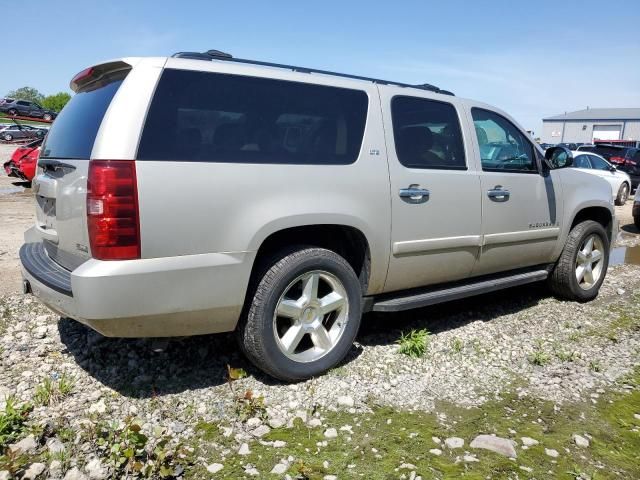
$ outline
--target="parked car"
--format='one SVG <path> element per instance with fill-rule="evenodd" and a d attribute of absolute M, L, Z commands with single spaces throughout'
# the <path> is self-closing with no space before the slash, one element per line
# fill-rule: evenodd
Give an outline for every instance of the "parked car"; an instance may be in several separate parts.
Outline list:
<path fill-rule="evenodd" d="M 50 121 L 57 117 L 57 112 L 44 108 L 35 102 L 5 98 L 1 104 L 0 102 L 0 112 L 3 112 L 11 116 L 20 116 L 36 118 L 42 118 L 43 120 Z"/>
<path fill-rule="evenodd" d="M 632 214 L 634 221 L 634 223 L 637 229 L 640 230 L 640 189 L 637 189 L 635 194 L 633 207 L 632 210 Z"/>
<path fill-rule="evenodd" d="M 8 176 L 18 178 L 25 181 L 31 182 L 35 174 L 37 162 L 39 155 L 42 142 L 42 137 L 26 145 L 17 148 L 12 155 L 10 160 L 4 163 L 4 168 Z"/>
<path fill-rule="evenodd" d="M 37 217 L 20 250 L 25 292 L 32 292 L 53 310 L 85 324 L 107 336 L 140 337 L 178 336 L 237 331 L 240 347 L 257 367 L 280 380 L 294 381 L 316 376 L 339 363 L 351 348 L 365 311 L 396 312 L 546 279 L 554 293 L 569 300 L 588 301 L 597 295 L 607 270 L 610 246 L 618 228 L 609 183 L 594 175 L 571 167 L 573 153 L 559 146 L 542 153 L 525 130 L 505 112 L 428 85 L 417 86 L 298 67 L 250 62 L 211 51 L 204 53 L 181 53 L 168 58 L 126 58 L 97 65 L 76 75 L 70 84 L 76 94 L 53 124 L 43 146 L 34 183 Z"/>
<path fill-rule="evenodd" d="M 573 151 L 577 150 L 578 146 L 576 143 L 559 143 L 558 146 L 561 146 Z"/>
<path fill-rule="evenodd" d="M 591 149 L 595 147 L 595 145 L 593 144 L 580 144 L 576 149 L 576 151 L 594 151 Z"/>
<path fill-rule="evenodd" d="M 540 146 L 543 150 L 544 151 L 546 151 L 546 149 L 550 148 L 555 146 L 555 144 L 541 143 Z"/>
<path fill-rule="evenodd" d="M 587 151 L 596 153 L 621 170 L 629 174 L 632 182 L 632 188 L 635 189 L 640 182 L 640 148 L 607 144 L 597 144 L 593 146 L 580 148 L 580 151 Z"/>
<path fill-rule="evenodd" d="M 0 139 L 7 141 L 11 141 L 15 139 L 33 138 L 45 136 L 47 130 L 45 130 L 27 125 L 14 124 L 0 129 Z"/>
<path fill-rule="evenodd" d="M 611 185 L 612 192 L 612 196 L 616 205 L 624 205 L 629 196 L 631 189 L 631 181 L 630 177 L 626 172 L 620 171 L 602 157 L 592 152 L 573 151 L 574 162 L 573 166 L 603 178 Z"/>

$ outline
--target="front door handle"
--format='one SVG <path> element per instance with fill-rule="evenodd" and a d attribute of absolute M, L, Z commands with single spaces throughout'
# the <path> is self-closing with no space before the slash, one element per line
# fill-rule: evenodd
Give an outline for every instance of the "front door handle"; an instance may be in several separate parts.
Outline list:
<path fill-rule="evenodd" d="M 500 185 L 496 185 L 493 189 L 488 190 L 487 193 L 488 197 L 494 201 L 499 202 L 504 202 L 509 200 L 510 194 L 509 190 L 505 189 Z"/>
<path fill-rule="evenodd" d="M 419 185 L 414 184 L 409 186 L 408 188 L 404 188 L 399 190 L 399 195 L 405 202 L 414 204 L 423 203 L 429 200 L 430 192 L 426 189 L 420 188 Z"/>

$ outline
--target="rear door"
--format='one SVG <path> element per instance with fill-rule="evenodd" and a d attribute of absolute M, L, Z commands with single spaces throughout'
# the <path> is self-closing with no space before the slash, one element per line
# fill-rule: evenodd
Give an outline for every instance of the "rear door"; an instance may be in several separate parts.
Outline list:
<path fill-rule="evenodd" d="M 89 79 L 90 83 L 75 94 L 51 128 L 43 145 L 33 186 L 37 203 L 36 212 L 36 230 L 40 236 L 50 257 L 63 267 L 72 270 L 90 257 L 86 218 L 86 194 L 88 165 L 99 129 L 109 106 L 129 71 L 120 61 L 119 68 L 111 72 L 108 67 L 102 69 L 95 67 L 95 78 Z"/>
<path fill-rule="evenodd" d="M 550 262 L 560 231 L 562 201 L 560 181 L 554 171 L 542 172 L 540 160 L 529 136 L 503 115 L 491 110 L 473 107 L 470 112 L 475 128 L 477 143 L 477 151 L 481 161 L 480 181 L 481 185 L 482 222 L 483 244 L 479 261 L 473 271 L 474 275 L 487 274 Z"/>
<path fill-rule="evenodd" d="M 385 290 L 391 291 L 462 279 L 470 274 L 478 256 L 481 230 L 480 187 L 473 156 L 468 154 L 470 132 L 465 128 L 464 113 L 455 97 L 398 94 L 396 89 L 380 87 L 384 116 L 391 187 L 392 224 L 391 254 Z"/>

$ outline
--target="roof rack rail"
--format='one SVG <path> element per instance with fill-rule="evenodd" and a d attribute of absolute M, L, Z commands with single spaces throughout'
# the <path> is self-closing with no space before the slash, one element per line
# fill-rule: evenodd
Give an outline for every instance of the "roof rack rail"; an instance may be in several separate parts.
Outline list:
<path fill-rule="evenodd" d="M 398 82 L 336 72 L 297 66 L 245 59 L 235 58 L 230 54 L 217 50 L 209 50 L 205 52 L 177 52 L 171 56 L 175 58 L 180 58 L 202 60 L 218 60 L 255 65 L 286 69 L 303 73 L 316 73 L 358 80 L 368 81 L 379 84 L 392 85 L 409 88 L 415 88 L 452 96 L 455 95 L 451 92 L 427 83 L 414 85 Z"/>

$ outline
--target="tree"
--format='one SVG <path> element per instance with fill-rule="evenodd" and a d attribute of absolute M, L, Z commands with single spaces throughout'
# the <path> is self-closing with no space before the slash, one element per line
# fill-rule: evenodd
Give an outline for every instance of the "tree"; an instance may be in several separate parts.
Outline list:
<path fill-rule="evenodd" d="M 41 104 L 44 108 L 58 112 L 62 109 L 71 98 L 71 95 L 65 92 L 60 92 L 48 96 L 43 99 Z"/>
<path fill-rule="evenodd" d="M 40 103 L 43 101 L 44 97 L 37 89 L 31 87 L 25 86 L 13 91 L 7 93 L 6 97 L 16 99 L 30 101 Z"/>

